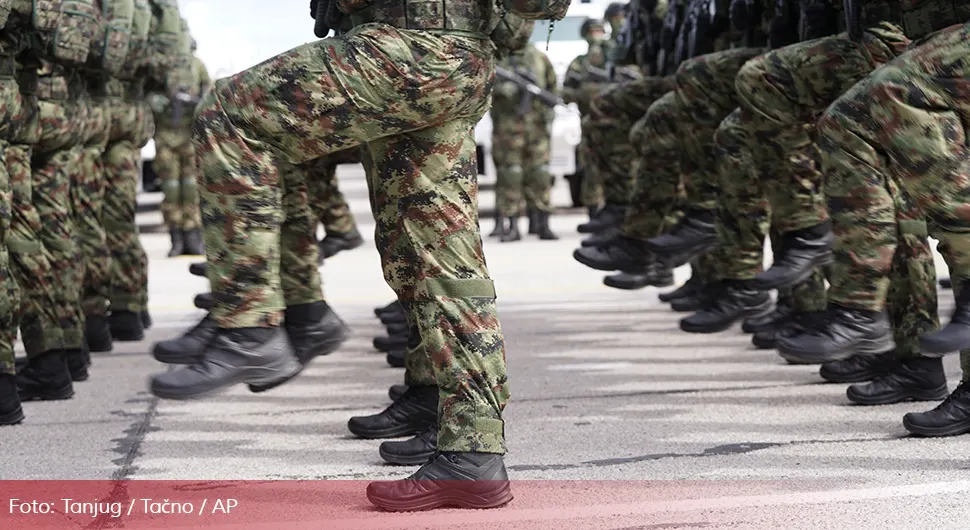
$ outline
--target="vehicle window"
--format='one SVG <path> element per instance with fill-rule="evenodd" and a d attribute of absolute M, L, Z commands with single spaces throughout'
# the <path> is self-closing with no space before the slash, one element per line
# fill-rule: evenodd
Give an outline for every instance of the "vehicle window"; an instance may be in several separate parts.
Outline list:
<path fill-rule="evenodd" d="M 548 35 L 550 22 L 548 21 L 536 21 L 535 28 L 530 40 L 533 43 L 542 43 L 546 42 L 548 36 L 550 42 L 563 41 L 570 41 L 581 40 L 580 31 L 582 25 L 588 17 L 585 16 L 568 16 L 559 21 L 555 22 L 551 36 Z"/>

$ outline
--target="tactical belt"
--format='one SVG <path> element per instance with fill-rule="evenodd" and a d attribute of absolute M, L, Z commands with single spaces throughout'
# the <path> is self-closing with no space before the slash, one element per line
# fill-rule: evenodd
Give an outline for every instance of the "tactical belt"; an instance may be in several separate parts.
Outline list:
<path fill-rule="evenodd" d="M 431 1 L 397 0 L 375 0 L 349 16 L 354 27 L 369 23 L 382 23 L 401 29 L 449 32 L 469 32 L 479 34 L 484 37 L 488 30 L 488 20 L 492 16 L 489 3 L 476 0 L 443 0 Z"/>
<path fill-rule="evenodd" d="M 965 1 L 957 0 L 924 0 L 909 8 L 903 8 L 900 1 L 868 2 L 863 2 L 861 7 L 863 27 L 871 27 L 881 22 L 890 22 L 900 25 L 908 38 L 915 40 L 941 29 L 970 20 L 970 6 Z"/>

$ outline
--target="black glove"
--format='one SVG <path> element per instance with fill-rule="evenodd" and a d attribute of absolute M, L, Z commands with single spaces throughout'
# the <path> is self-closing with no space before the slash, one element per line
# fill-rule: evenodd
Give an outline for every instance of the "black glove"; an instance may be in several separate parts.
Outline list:
<path fill-rule="evenodd" d="M 331 27 L 327 25 L 327 14 L 333 2 L 333 0 L 327 1 L 318 1 L 316 7 L 314 33 L 318 38 L 325 38 L 330 32 Z"/>

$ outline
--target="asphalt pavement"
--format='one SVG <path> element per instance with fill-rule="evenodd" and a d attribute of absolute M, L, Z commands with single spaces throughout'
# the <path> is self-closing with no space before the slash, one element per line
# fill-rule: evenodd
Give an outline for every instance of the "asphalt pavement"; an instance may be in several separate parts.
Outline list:
<path fill-rule="evenodd" d="M 485 242 L 486 257 L 497 288 L 501 321 L 505 333 L 512 398 L 506 411 L 509 472 L 516 481 L 566 481 L 561 492 L 552 495 L 537 482 L 522 482 L 515 502 L 473 523 L 458 510 L 426 514 L 389 514 L 363 509 L 363 496 L 338 507 L 321 528 L 858 528 L 967 528 L 970 517 L 970 437 L 923 439 L 907 437 L 900 420 L 905 412 L 931 409 L 935 402 L 861 408 L 847 403 L 844 385 L 824 384 L 813 367 L 787 365 L 772 352 L 753 349 L 738 327 L 713 335 L 690 335 L 677 330 L 679 316 L 657 300 L 658 290 L 618 291 L 601 285 L 603 275 L 579 264 L 570 257 L 580 238 L 574 228 L 586 216 L 577 210 L 552 219 L 560 241 Z M 381 274 L 364 184 L 357 168 L 343 167 L 340 180 L 368 242 L 363 248 L 337 255 L 321 269 L 327 299 L 352 328 L 354 335 L 336 354 L 318 360 L 294 382 L 258 396 L 241 387 L 196 403 L 155 400 L 147 391 L 147 376 L 166 369 L 148 354 L 153 342 L 178 335 L 204 314 L 192 306 L 192 296 L 207 289 L 206 281 L 188 274 L 191 258 L 167 259 L 167 234 L 148 232 L 142 238 L 150 259 L 150 309 L 156 324 L 142 343 L 116 343 L 114 352 L 95 355 L 89 382 L 75 384 L 76 396 L 70 401 L 25 404 L 27 419 L 21 426 L 0 429 L 1 479 L 361 480 L 404 477 L 414 469 L 382 465 L 376 442 L 352 438 L 345 427 L 349 416 L 376 413 L 388 404 L 387 387 L 403 381 L 403 370 L 390 368 L 370 342 L 382 329 L 372 310 L 394 299 Z M 960 376 L 956 357 L 945 359 L 952 390 Z M 158 225 L 161 214 L 148 210 L 138 215 L 141 225 Z M 941 313 L 946 319 L 952 307 L 952 293 L 941 292 Z M 567 204 L 565 185 L 560 182 L 555 201 Z M 688 279 L 688 268 L 677 270 L 678 284 Z M 494 199 L 489 191 L 480 200 L 487 209 Z M 144 195 L 144 203 L 158 202 L 158 195 Z"/>

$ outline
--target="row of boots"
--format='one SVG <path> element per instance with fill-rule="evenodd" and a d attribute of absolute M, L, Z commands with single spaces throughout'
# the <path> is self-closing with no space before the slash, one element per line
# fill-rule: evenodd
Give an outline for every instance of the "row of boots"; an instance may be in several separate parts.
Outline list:
<path fill-rule="evenodd" d="M 205 254 L 204 248 L 203 237 L 200 229 L 185 230 L 172 226 L 169 230 L 172 247 L 167 257 L 175 257 L 183 255 L 200 256 Z"/>
<path fill-rule="evenodd" d="M 489 237 L 498 237 L 500 242 L 510 242 L 522 240 L 522 235 L 519 229 L 519 219 L 517 216 L 509 217 L 503 217 L 497 210 L 494 216 L 494 227 Z M 550 216 L 549 212 L 538 212 L 529 210 L 527 213 L 528 223 L 528 235 L 535 235 L 541 240 L 558 240 L 559 238 L 551 229 L 549 224 Z"/>
<path fill-rule="evenodd" d="M 0 374 L 0 426 L 20 424 L 25 418 L 21 403 L 32 401 L 51 401 L 71 399 L 74 395 L 74 383 L 88 381 L 91 363 L 91 352 L 111 352 L 113 340 L 126 341 L 138 341 L 144 339 L 144 330 L 151 327 L 152 322 L 148 312 L 138 313 L 119 311 L 104 317 L 87 317 L 86 322 L 86 337 L 80 349 L 51 350 L 29 358 L 17 358 L 15 366 L 15 374 Z"/>

